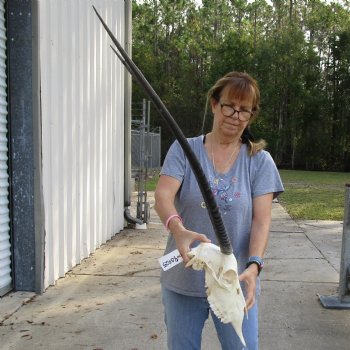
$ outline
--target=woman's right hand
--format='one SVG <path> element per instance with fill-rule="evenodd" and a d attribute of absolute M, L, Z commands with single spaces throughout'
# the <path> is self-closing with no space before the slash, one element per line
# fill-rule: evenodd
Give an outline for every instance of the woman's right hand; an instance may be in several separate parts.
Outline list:
<path fill-rule="evenodd" d="M 170 231 L 174 238 L 176 243 L 176 246 L 183 259 L 185 264 L 190 260 L 187 254 L 191 249 L 191 245 L 196 241 L 210 243 L 211 241 L 206 235 L 202 234 L 192 231 L 188 230 L 184 227 L 180 221 L 175 223 L 170 223 L 169 227 Z"/>

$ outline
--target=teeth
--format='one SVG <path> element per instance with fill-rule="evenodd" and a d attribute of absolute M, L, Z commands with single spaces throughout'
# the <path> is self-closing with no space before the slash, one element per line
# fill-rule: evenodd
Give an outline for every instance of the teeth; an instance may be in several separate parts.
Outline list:
<path fill-rule="evenodd" d="M 246 309 L 246 305 L 245 301 L 238 278 L 236 257 L 233 254 L 229 255 L 222 254 L 218 246 L 210 243 L 202 243 L 191 250 L 188 255 L 191 259 L 186 265 L 186 267 L 191 267 L 196 270 L 200 270 L 204 269 L 205 275 L 206 290 L 210 307 L 218 318 L 224 323 L 231 323 L 245 347 L 246 346 L 242 331 L 242 323 Z"/>

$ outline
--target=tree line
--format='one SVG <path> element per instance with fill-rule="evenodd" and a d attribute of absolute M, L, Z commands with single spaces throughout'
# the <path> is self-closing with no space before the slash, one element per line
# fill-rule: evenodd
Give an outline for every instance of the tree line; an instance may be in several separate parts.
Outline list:
<path fill-rule="evenodd" d="M 219 77 L 232 70 L 249 72 L 258 81 L 261 92 L 261 113 L 251 129 L 256 138 L 264 138 L 268 144 L 268 149 L 279 167 L 295 169 L 343 171 L 350 171 L 350 1 L 332 2 L 321 0 L 257 0 L 253 1 L 235 0 L 202 0 L 201 4 L 192 0 L 133 0 L 133 58 L 164 102 L 188 138 L 201 133 L 205 108 L 206 92 Z M 162 127 L 162 150 L 164 155 L 174 138 L 158 113 L 152 113 L 152 125 Z M 133 89 L 133 101 L 140 100 L 144 96 L 135 83 Z M 207 114 L 204 131 L 210 131 L 211 115 Z"/>

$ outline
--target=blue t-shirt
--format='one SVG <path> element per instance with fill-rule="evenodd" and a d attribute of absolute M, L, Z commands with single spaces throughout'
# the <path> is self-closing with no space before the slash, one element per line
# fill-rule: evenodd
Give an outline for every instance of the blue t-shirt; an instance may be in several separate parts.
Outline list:
<path fill-rule="evenodd" d="M 231 241 L 233 252 L 237 260 L 239 274 L 243 271 L 248 258 L 248 253 L 252 220 L 252 204 L 253 198 L 269 193 L 273 193 L 275 199 L 284 189 L 277 168 L 270 154 L 263 150 L 253 156 L 249 155 L 247 145 L 242 144 L 236 160 L 229 171 L 224 174 L 215 173 L 213 165 L 207 154 L 203 142 L 203 136 L 187 139 L 197 157 L 209 182 L 223 219 L 227 233 Z M 217 239 L 195 176 L 187 159 L 179 143 L 175 141 L 170 148 L 163 164 L 161 174 L 173 177 L 180 181 L 181 185 L 175 199 L 175 207 L 182 218 L 185 227 L 190 230 L 205 234 L 216 245 Z M 166 271 L 162 271 L 161 280 L 163 286 L 172 291 L 185 295 L 202 297 L 206 297 L 204 275 L 204 271 L 197 271 L 184 267 L 184 263 L 178 265 Z M 165 254 L 177 249 L 173 236 L 169 233 Z"/>

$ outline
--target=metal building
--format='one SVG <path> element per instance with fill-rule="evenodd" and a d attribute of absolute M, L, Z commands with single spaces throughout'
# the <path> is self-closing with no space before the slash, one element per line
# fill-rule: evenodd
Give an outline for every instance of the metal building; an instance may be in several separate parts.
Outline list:
<path fill-rule="evenodd" d="M 92 9 L 94 5 L 121 42 L 129 46 L 131 1 L 117 0 L 64 0 L 0 1 L 0 296 L 12 289 L 41 292 L 122 229 L 124 225 L 123 213 L 125 204 L 125 171 L 124 140 L 126 103 L 130 100 L 128 81 L 123 67 L 110 48 L 110 41 Z M 7 127 L 10 132 L 7 140 Z"/>

